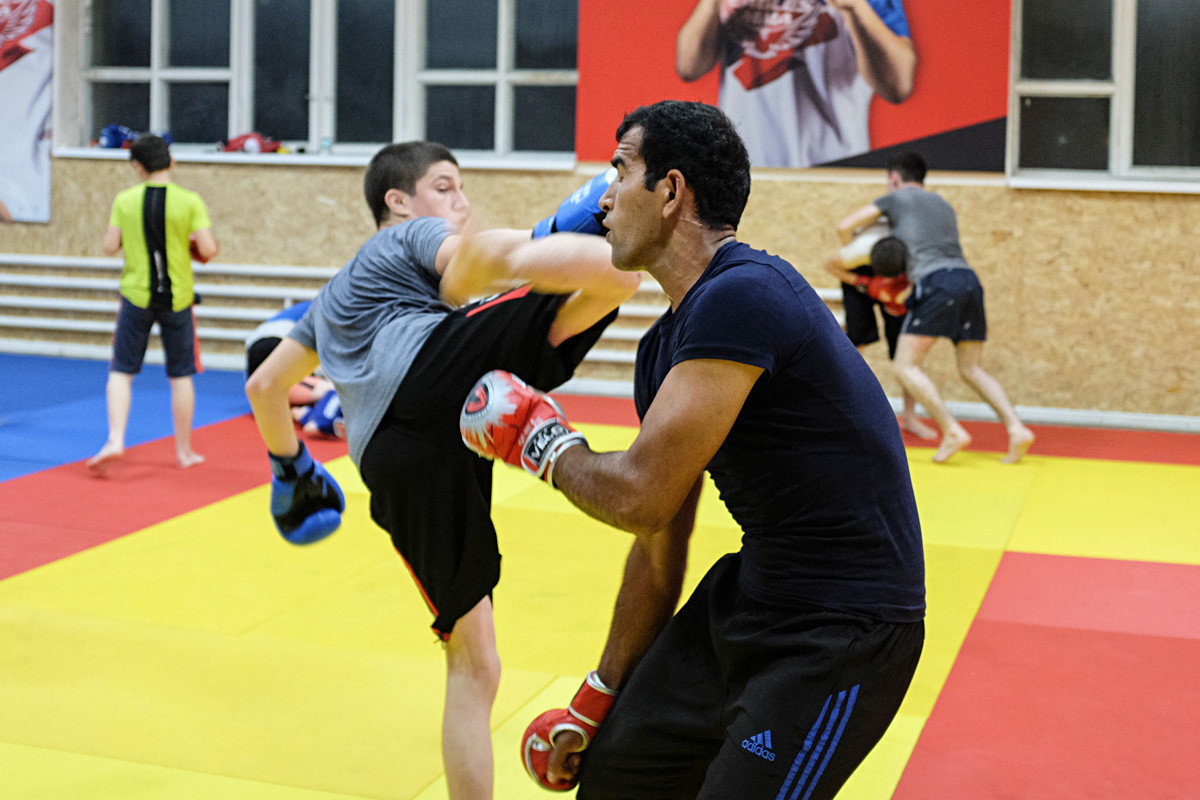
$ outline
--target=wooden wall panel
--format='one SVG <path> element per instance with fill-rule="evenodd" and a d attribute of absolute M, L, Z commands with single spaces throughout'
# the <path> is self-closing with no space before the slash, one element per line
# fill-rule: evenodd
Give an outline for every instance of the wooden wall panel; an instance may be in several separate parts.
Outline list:
<path fill-rule="evenodd" d="M 992 175 L 975 181 L 956 176 L 941 183 L 934 172 L 927 183 L 957 209 L 965 254 L 985 285 L 989 325 L 985 364 L 1019 405 L 1200 416 L 1200 195 L 1060 191 L 1011 189 Z M 344 263 L 375 229 L 361 194 L 362 168 L 183 163 L 176 169 L 176 181 L 204 195 L 223 247 L 220 259 L 226 262 L 331 266 Z M 757 175 L 740 233 L 743 240 L 788 259 L 816 286 L 835 286 L 820 265 L 837 244 L 834 226 L 840 218 L 884 192 L 882 173 L 825 171 Z M 136 180 L 126 162 L 55 158 L 53 164 L 53 220 L 48 225 L 17 224 L 0 227 L 0 252 L 98 256 L 113 194 Z M 487 226 L 529 227 L 602 165 L 575 173 L 469 170 L 463 176 L 478 219 Z M 939 343 L 930 356 L 930 372 L 950 400 L 977 400 L 956 377 L 951 345 Z M 881 343 L 865 355 L 891 395 L 898 393 Z"/>

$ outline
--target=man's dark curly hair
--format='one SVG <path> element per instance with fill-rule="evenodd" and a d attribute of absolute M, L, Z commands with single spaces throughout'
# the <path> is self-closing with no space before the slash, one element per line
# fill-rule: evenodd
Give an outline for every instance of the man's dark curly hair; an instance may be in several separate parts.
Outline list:
<path fill-rule="evenodd" d="M 728 117 L 718 108 L 701 103 L 669 100 L 641 107 L 629 113 L 618 127 L 616 136 L 618 141 L 632 128 L 642 128 L 640 155 L 646 165 L 645 186 L 650 190 L 673 169 L 679 170 L 693 190 L 699 219 L 709 228 L 738 227 L 751 187 L 749 158 L 745 146 Z"/>

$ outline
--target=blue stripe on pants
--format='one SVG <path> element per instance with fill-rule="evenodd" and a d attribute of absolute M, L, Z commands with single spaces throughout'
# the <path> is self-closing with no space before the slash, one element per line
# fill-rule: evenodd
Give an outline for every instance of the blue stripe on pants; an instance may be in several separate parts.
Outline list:
<path fill-rule="evenodd" d="M 835 699 L 832 694 L 827 698 L 815 723 L 806 736 L 803 748 L 794 761 L 785 780 L 775 800 L 796 800 L 807 785 L 801 800 L 806 800 L 810 797 L 836 749 L 855 704 L 860 686 L 856 685 L 848 691 L 839 692 Z M 798 782 L 793 785 L 797 772 L 804 767 Z M 820 736 L 818 740 L 817 733 L 820 728 Z M 834 707 L 830 713 L 831 702 Z M 813 772 L 819 760 L 820 764 Z"/>

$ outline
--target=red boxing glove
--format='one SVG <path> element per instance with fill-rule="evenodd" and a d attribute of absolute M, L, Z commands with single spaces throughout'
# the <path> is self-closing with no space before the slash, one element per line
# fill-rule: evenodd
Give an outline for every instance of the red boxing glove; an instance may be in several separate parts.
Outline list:
<path fill-rule="evenodd" d="M 893 316 L 902 316 L 908 311 L 901 297 L 907 298 L 907 291 L 911 285 L 906 275 L 902 274 L 894 277 L 868 276 L 857 276 L 856 281 L 856 286 L 883 305 L 886 312 Z"/>
<path fill-rule="evenodd" d="M 556 791 L 568 791 L 576 785 L 576 779 L 551 783 L 547 776 L 550 753 L 556 736 L 562 731 L 571 730 L 580 734 L 584 740 L 580 750 L 586 749 L 615 700 L 617 693 L 604 685 L 596 671 L 591 671 L 567 709 L 557 709 L 545 712 L 536 718 L 528 727 L 523 736 L 521 754 L 522 761 L 531 778 L 544 788 Z"/>
<path fill-rule="evenodd" d="M 517 466 L 553 485 L 553 467 L 560 454 L 571 446 L 587 443 L 585 437 L 573 429 L 555 402 L 548 396 L 530 387 L 517 377 L 503 370 L 494 370 L 481 377 L 469 394 L 460 413 L 460 433 L 466 446 L 478 455 L 491 460 L 500 459 L 513 466 Z"/>

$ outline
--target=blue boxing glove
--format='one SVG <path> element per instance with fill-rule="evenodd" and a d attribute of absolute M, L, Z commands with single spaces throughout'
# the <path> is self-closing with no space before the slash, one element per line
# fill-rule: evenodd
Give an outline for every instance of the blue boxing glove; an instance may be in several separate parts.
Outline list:
<path fill-rule="evenodd" d="M 281 457 L 269 453 L 273 475 L 271 499 L 271 510 L 277 529 L 286 540 L 294 544 L 309 544 L 319 541 L 331 534 L 340 526 L 341 514 L 345 507 L 344 494 L 336 482 L 321 464 L 313 459 L 301 441 L 298 454 L 292 457 Z"/>
<path fill-rule="evenodd" d="M 600 223 L 604 213 L 600 210 L 599 202 L 616 175 L 616 168 L 611 168 L 594 177 L 574 192 L 560 204 L 555 214 L 534 225 L 532 238 L 540 238 L 555 232 L 574 232 L 588 234 L 604 235 L 605 230 Z"/>
<path fill-rule="evenodd" d="M 345 425 L 343 419 L 343 410 L 336 390 L 330 389 L 316 401 L 302 419 L 301 423 L 304 430 L 309 433 L 316 433 L 345 438 Z"/>
<path fill-rule="evenodd" d="M 118 124 L 108 124 L 101 131 L 98 140 L 99 146 L 103 148 L 115 149 L 124 147 L 127 143 L 137 138 L 136 132 L 126 126 Z"/>

